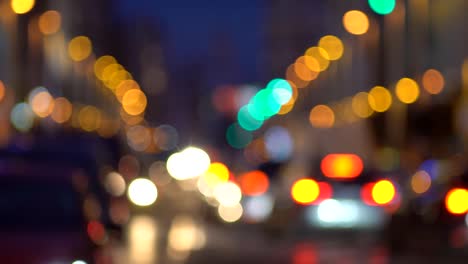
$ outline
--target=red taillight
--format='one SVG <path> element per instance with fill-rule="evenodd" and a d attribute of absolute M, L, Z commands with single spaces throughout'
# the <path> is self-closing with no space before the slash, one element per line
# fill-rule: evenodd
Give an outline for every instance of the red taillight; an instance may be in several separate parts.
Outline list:
<path fill-rule="evenodd" d="M 388 205 L 394 201 L 397 196 L 397 192 L 394 184 L 389 180 L 380 180 L 374 183 L 369 183 L 365 185 L 361 189 L 361 197 L 364 203 L 368 205 L 375 206 L 383 206 Z"/>

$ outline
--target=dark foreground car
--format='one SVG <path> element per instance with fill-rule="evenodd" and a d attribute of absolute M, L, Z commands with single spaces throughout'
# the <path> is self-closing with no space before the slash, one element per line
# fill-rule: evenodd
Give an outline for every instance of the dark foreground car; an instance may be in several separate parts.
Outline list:
<path fill-rule="evenodd" d="M 51 263 L 57 264 L 66 263 L 83 264 L 95 263 L 103 257 L 98 255 L 99 249 L 90 238 L 90 230 L 90 222 L 84 217 L 83 208 L 83 201 L 81 195 L 77 191 L 69 177 L 49 177 L 38 174 L 33 175 L 0 175 L 0 263 L 32 264 Z"/>

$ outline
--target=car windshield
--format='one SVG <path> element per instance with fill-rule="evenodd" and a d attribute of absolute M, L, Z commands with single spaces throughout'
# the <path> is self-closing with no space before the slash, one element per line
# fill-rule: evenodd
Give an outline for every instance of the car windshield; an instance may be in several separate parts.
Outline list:
<path fill-rule="evenodd" d="M 0 185 L 0 229 L 4 230 L 30 230 L 45 231 L 67 229 L 77 229 L 81 227 L 83 223 L 82 209 L 80 203 L 78 195 L 70 183 L 64 182 L 52 181 L 27 181 L 23 179 L 2 179 Z"/>

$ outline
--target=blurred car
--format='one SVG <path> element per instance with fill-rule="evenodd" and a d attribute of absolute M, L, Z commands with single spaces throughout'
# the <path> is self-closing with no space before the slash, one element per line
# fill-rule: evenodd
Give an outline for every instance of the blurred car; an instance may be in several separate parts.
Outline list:
<path fill-rule="evenodd" d="M 41 173 L 29 174 L 0 174 L 0 181 L 0 260 L 4 263 L 73 263 L 78 264 L 95 263 L 97 259 L 103 259 L 96 243 L 97 236 L 104 240 L 105 232 L 103 226 L 97 221 L 90 221 L 86 219 L 83 207 L 83 198 L 70 178 L 63 175 L 55 175 L 48 170 Z"/>
<path fill-rule="evenodd" d="M 121 225 L 113 222 L 110 215 L 112 198 L 106 189 L 105 182 L 105 175 L 102 175 L 104 167 L 116 167 L 118 152 L 114 144 L 92 136 L 79 134 L 63 134 L 52 137 L 42 136 L 38 136 L 28 141 L 23 138 L 19 138 L 8 147 L 0 150 L 0 167 L 3 172 L 18 173 L 34 173 L 35 170 L 51 171 L 51 170 L 59 172 L 63 175 L 70 178 L 86 193 L 94 205 L 101 213 L 100 219 L 106 227 L 113 230 L 116 237 L 120 237 L 122 229 Z"/>

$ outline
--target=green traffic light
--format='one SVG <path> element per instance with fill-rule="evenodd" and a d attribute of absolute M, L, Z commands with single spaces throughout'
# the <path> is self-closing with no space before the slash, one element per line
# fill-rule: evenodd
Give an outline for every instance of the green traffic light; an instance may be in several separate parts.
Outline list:
<path fill-rule="evenodd" d="M 381 15 L 386 15 L 391 13 L 394 9 L 396 4 L 396 0 L 368 0 L 369 5 L 374 12 Z"/>

